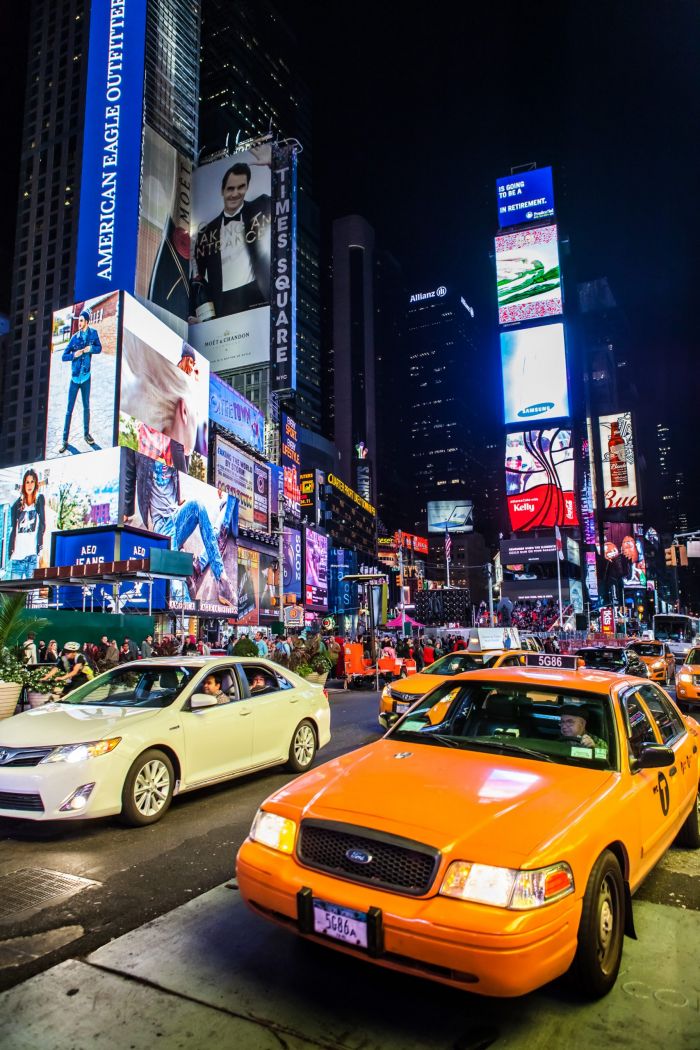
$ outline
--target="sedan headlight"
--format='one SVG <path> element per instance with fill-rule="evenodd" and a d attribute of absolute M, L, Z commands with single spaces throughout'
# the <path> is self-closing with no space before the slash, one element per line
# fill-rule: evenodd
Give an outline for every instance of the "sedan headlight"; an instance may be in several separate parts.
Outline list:
<path fill-rule="evenodd" d="M 56 748 L 48 755 L 42 759 L 40 764 L 59 762 L 66 762 L 77 763 L 107 754 L 116 748 L 122 738 L 117 737 L 99 740 L 94 742 L 64 745 Z"/>
<path fill-rule="evenodd" d="M 387 699 L 391 698 L 391 689 L 389 685 L 385 685 L 382 691 L 382 699 Z"/>
<path fill-rule="evenodd" d="M 272 813 L 267 812 L 261 809 L 257 813 L 250 831 L 250 836 L 252 840 L 289 855 L 293 852 L 296 833 L 296 822 Z"/>
<path fill-rule="evenodd" d="M 573 874 L 568 864 L 559 863 L 531 871 L 505 868 L 460 861 L 455 861 L 449 866 L 440 890 L 441 895 L 493 906 L 518 910 L 530 910 L 555 901 L 573 892 L 574 888 Z"/>

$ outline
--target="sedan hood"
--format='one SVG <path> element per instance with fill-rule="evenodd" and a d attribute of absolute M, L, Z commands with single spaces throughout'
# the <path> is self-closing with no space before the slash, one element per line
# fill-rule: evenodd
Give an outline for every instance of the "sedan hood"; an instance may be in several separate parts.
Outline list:
<path fill-rule="evenodd" d="M 376 829 L 426 843 L 452 856 L 480 862 L 519 866 L 526 858 L 535 859 L 550 841 L 565 832 L 570 836 L 572 825 L 612 788 L 616 776 L 610 772 L 482 752 L 457 750 L 391 739 L 381 741 L 337 759 L 298 779 L 269 800 L 280 804 L 280 811 L 299 818 L 299 808 L 304 817 L 341 822 Z"/>
<path fill-rule="evenodd" d="M 71 705 L 53 702 L 40 707 L 0 721 L 0 745 L 15 747 L 44 746 L 88 742 L 104 738 L 125 735 L 127 721 L 130 728 L 139 722 L 149 720 L 160 713 L 162 709 L 119 708 L 96 705 Z"/>

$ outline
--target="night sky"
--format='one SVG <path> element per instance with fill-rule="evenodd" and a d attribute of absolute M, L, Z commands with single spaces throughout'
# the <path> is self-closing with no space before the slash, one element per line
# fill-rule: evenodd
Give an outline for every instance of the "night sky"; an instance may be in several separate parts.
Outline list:
<path fill-rule="evenodd" d="M 408 284 L 418 289 L 457 282 L 477 308 L 489 347 L 494 343 L 495 309 L 490 252 L 496 225 L 494 179 L 530 161 L 554 166 L 557 209 L 562 234 L 568 235 L 578 280 L 606 276 L 630 324 L 632 356 L 642 390 L 654 399 L 638 409 L 669 413 L 676 423 L 687 470 L 697 474 L 693 451 L 698 345 L 695 300 L 700 109 L 697 72 L 700 67 L 700 6 L 693 0 L 637 5 L 613 2 L 473 5 L 435 2 L 419 8 L 357 0 L 352 5 L 278 0 L 278 7 L 299 34 L 301 56 L 315 97 L 315 192 L 326 225 L 336 216 L 357 211 L 374 225 L 379 243 L 401 261 Z M 24 66 L 26 15 L 16 4 L 0 41 L 0 100 L 7 147 L 2 182 L 5 236 L 0 247 L 0 309 L 9 305 L 9 265 L 13 235 Z"/>

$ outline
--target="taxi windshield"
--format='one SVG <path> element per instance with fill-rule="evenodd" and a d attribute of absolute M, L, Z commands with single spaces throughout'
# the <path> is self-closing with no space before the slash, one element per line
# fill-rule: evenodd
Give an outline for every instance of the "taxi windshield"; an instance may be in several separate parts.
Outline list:
<path fill-rule="evenodd" d="M 691 649 L 688 653 L 684 660 L 685 663 L 689 665 L 696 665 L 700 664 L 700 648 L 696 647 Z"/>
<path fill-rule="evenodd" d="M 644 657 L 660 657 L 663 655 L 661 645 L 653 642 L 636 642 L 630 644 L 627 648 Z"/>
<path fill-rule="evenodd" d="M 395 740 L 485 752 L 598 769 L 618 769 L 618 752 L 610 697 L 517 682 L 465 682 L 445 682 L 433 689 L 394 726 L 387 735 Z"/>
<path fill-rule="evenodd" d="M 475 654 L 464 652 L 458 652 L 445 655 L 424 669 L 423 673 L 433 675 L 450 676 L 473 670 L 480 669 L 487 665 L 491 657 L 487 654 Z"/>
<path fill-rule="evenodd" d="M 103 674 L 70 692 L 60 703 L 75 705 L 93 705 L 118 707 L 165 708 L 174 701 L 197 672 L 198 668 L 183 666 L 160 666 L 156 664 L 147 664 L 144 660 L 136 667 L 116 668 Z"/>

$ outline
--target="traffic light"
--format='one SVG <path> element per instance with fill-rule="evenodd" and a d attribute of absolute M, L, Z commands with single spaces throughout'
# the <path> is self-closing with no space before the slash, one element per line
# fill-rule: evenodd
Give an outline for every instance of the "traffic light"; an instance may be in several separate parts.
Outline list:
<path fill-rule="evenodd" d="M 668 566 L 676 566 L 678 562 L 677 561 L 677 552 L 675 546 L 671 546 L 670 548 L 665 548 L 665 564 Z"/>
<path fill-rule="evenodd" d="M 680 566 L 688 567 L 688 562 L 687 549 L 686 545 L 682 544 L 678 547 L 679 558 L 679 562 Z"/>

